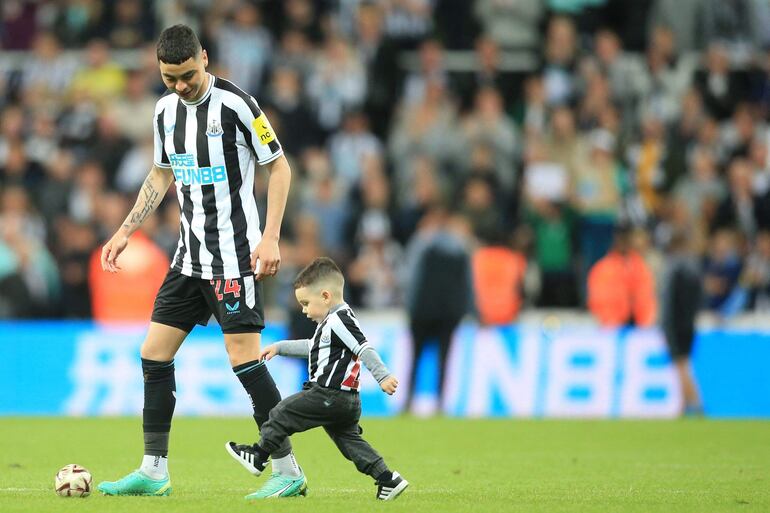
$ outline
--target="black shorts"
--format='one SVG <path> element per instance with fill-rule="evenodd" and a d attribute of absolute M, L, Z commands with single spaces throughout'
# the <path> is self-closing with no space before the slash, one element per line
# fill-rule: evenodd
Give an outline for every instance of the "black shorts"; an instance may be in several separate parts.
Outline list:
<path fill-rule="evenodd" d="M 261 283 L 255 280 L 253 275 L 239 278 L 206 280 L 189 277 L 174 269 L 170 269 L 157 295 L 154 305 L 151 320 L 158 323 L 178 328 L 189 333 L 197 323 L 206 326 L 213 313 L 225 334 L 248 333 L 260 333 L 264 327 L 264 317 L 262 299 Z"/>
<path fill-rule="evenodd" d="M 693 325 L 675 328 L 669 327 L 664 327 L 664 331 L 665 339 L 671 358 L 675 360 L 678 359 L 691 356 L 696 333 Z"/>

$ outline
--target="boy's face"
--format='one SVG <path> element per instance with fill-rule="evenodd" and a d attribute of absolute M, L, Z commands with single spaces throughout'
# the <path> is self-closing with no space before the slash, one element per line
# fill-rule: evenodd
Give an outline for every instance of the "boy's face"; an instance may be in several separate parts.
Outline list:
<path fill-rule="evenodd" d="M 331 294 L 328 290 L 315 288 L 310 286 L 308 287 L 300 287 L 295 290 L 295 295 L 302 308 L 302 312 L 310 319 L 318 323 L 322 321 L 328 313 L 331 307 Z"/>

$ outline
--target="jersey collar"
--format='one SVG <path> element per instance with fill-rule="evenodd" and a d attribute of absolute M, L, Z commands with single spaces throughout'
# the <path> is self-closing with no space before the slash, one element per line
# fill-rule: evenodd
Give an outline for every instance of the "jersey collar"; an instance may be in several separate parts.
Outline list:
<path fill-rule="evenodd" d="M 193 102 L 186 101 L 180 97 L 179 99 L 183 102 L 182 103 L 188 106 L 197 106 L 203 103 L 210 97 L 213 86 L 215 80 L 214 76 L 207 72 L 208 78 L 208 86 L 206 91 L 204 95 L 199 99 Z"/>
<path fill-rule="evenodd" d="M 343 302 L 340 303 L 331 308 L 327 314 L 326 318 L 327 318 L 334 313 L 340 310 L 348 307 L 347 303 L 343 301 Z"/>

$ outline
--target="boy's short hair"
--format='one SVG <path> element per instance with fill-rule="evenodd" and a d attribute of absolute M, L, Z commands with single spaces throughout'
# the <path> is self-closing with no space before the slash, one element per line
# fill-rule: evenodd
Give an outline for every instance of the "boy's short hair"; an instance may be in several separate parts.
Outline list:
<path fill-rule="evenodd" d="M 157 57 L 159 61 L 168 64 L 180 64 L 191 58 L 196 58 L 202 49 L 199 39 L 193 30 L 187 26 L 182 24 L 178 24 L 164 29 L 159 37 L 157 44 Z"/>
<path fill-rule="evenodd" d="M 299 273 L 294 281 L 294 289 L 311 286 L 323 280 L 332 279 L 338 282 L 340 286 L 344 285 L 344 278 L 342 273 L 337 265 L 331 258 L 325 257 L 319 257 L 309 264 Z"/>

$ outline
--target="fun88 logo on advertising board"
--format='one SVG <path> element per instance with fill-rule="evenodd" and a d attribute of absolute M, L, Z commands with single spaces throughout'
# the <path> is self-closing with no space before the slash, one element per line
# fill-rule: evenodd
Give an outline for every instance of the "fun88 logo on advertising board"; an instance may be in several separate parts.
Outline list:
<path fill-rule="evenodd" d="M 176 180 L 186 185 L 192 185 L 196 184 L 205 185 L 226 181 L 226 171 L 224 166 L 204 167 L 198 168 L 196 164 L 196 160 L 194 155 L 190 153 L 174 154 L 169 155 L 172 167 Z"/>

